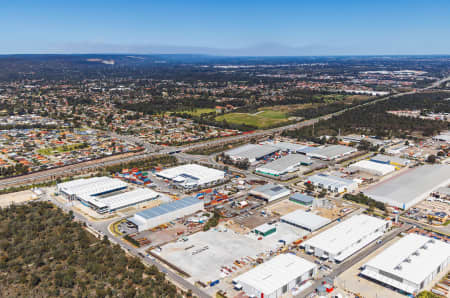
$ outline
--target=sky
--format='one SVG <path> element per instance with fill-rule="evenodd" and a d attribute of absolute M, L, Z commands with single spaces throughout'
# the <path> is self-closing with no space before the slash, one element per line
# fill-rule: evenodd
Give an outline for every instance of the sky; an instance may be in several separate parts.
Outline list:
<path fill-rule="evenodd" d="M 19 53 L 130 53 L 145 54 L 168 53 L 192 53 L 222 55 L 253 55 L 257 56 L 272 55 L 365 55 L 450 54 L 450 0 L 375 0 L 361 0 L 357 1 L 337 0 L 284 1 L 220 0 L 199 1 L 195 0 L 127 1 L 104 0 L 14 1 L 0 0 L 0 54 Z"/>

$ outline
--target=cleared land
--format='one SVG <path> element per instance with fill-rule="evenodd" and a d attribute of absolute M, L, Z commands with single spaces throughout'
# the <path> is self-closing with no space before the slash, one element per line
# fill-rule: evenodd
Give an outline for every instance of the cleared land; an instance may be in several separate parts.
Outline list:
<path fill-rule="evenodd" d="M 33 191 L 29 190 L 24 190 L 26 191 L 22 191 L 1 195 L 0 196 L 0 208 L 4 208 L 12 204 L 18 204 L 33 200 L 37 198 L 36 194 Z"/>
<path fill-rule="evenodd" d="M 258 112 L 252 113 L 232 113 L 221 115 L 216 117 L 216 121 L 226 121 L 230 123 L 237 124 L 244 124 L 254 126 L 260 128 L 266 128 L 279 125 L 288 122 L 289 117 L 286 112 L 270 109 L 264 108 L 266 109 L 259 109 Z"/>
<path fill-rule="evenodd" d="M 275 250 L 282 245 L 278 242 L 280 239 L 290 243 L 300 238 L 309 232 L 284 223 L 277 223 L 277 232 L 257 241 L 257 236 L 251 235 L 241 235 L 229 229 L 224 229 L 223 227 L 212 229 L 206 232 L 199 232 L 188 237 L 186 242 L 177 241 L 163 246 L 161 252 L 153 251 L 170 262 L 175 264 L 190 274 L 193 282 L 199 280 L 206 283 L 226 276 L 221 270 L 222 266 L 226 266 L 232 271 L 231 274 L 239 272 L 243 269 L 234 264 L 235 260 L 241 260 L 248 257 L 255 259 L 260 256 L 265 258 L 270 251 Z"/>
<path fill-rule="evenodd" d="M 213 108 L 197 108 L 199 109 L 191 110 L 185 110 L 178 112 L 180 113 L 184 113 L 189 114 L 195 116 L 200 116 L 201 114 L 205 114 L 215 112 L 217 111 Z"/>

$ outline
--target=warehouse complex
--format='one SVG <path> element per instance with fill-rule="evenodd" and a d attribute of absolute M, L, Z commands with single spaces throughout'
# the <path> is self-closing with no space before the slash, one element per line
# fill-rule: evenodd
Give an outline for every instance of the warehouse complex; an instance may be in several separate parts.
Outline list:
<path fill-rule="evenodd" d="M 407 159 L 394 156 L 391 156 L 382 154 L 378 154 L 375 156 L 371 157 L 370 161 L 386 164 L 396 166 L 406 166 L 411 163 L 411 161 Z"/>
<path fill-rule="evenodd" d="M 268 261 L 241 275 L 234 280 L 239 283 L 246 294 L 250 297 L 255 297 L 276 298 L 286 294 L 297 285 L 313 278 L 317 272 L 317 266 L 313 263 L 304 259 L 291 254 L 281 254 Z"/>
<path fill-rule="evenodd" d="M 297 227 L 305 229 L 311 232 L 315 231 L 330 223 L 329 219 L 322 217 L 311 212 L 307 212 L 302 210 L 297 210 L 287 214 L 281 217 L 280 221 L 288 223 Z"/>
<path fill-rule="evenodd" d="M 348 179 L 343 178 L 333 175 L 329 175 L 320 173 L 322 174 L 317 174 L 309 177 L 307 183 L 310 183 L 315 186 L 321 188 L 325 189 L 329 191 L 338 193 L 347 192 L 351 192 L 357 189 L 358 185 L 355 181 Z"/>
<path fill-rule="evenodd" d="M 289 197 L 289 200 L 293 202 L 307 206 L 311 206 L 313 203 L 314 199 L 315 198 L 304 194 L 299 193 L 295 193 Z"/>
<path fill-rule="evenodd" d="M 92 178 L 75 180 L 58 184 L 57 187 L 58 192 L 69 200 L 77 200 L 101 214 L 108 212 L 113 212 L 123 208 L 131 206 L 158 198 L 160 194 L 150 189 L 144 188 L 140 188 L 130 191 L 123 192 L 123 190 L 127 189 L 127 184 L 121 180 L 107 177 L 96 177 Z"/>
<path fill-rule="evenodd" d="M 362 214 L 354 216 L 311 238 L 301 245 L 305 247 L 305 251 L 323 259 L 328 259 L 337 262 L 341 262 L 384 234 L 390 226 L 390 222 Z"/>
<path fill-rule="evenodd" d="M 429 284 L 440 272 L 447 271 L 450 263 L 450 244 L 424 236 L 415 234 L 408 234 L 386 249 L 372 259 L 366 264 L 361 274 L 380 283 L 393 287 L 407 294 L 416 294 Z"/>
<path fill-rule="evenodd" d="M 268 163 L 262 166 L 256 168 L 256 172 L 259 173 L 274 176 L 280 176 L 295 171 L 299 166 L 304 165 L 311 165 L 312 163 L 311 159 L 304 155 L 298 154 L 289 154 L 291 155 L 284 156 L 274 161 Z"/>
<path fill-rule="evenodd" d="M 184 188 L 189 189 L 201 187 L 207 187 L 215 184 L 219 182 L 225 178 L 225 172 L 218 170 L 195 164 L 186 164 L 188 165 L 183 165 L 164 170 L 157 173 L 157 176 L 162 178 L 167 179 L 180 186 Z"/>
<path fill-rule="evenodd" d="M 306 147 L 308 147 L 307 146 L 289 142 L 284 142 L 280 141 L 278 142 L 274 142 L 266 143 L 278 148 L 281 151 L 294 153 L 298 153 Z"/>
<path fill-rule="evenodd" d="M 310 152 L 307 152 L 306 155 L 311 157 L 320 159 L 325 160 L 333 160 L 347 156 L 355 152 L 357 152 L 357 149 L 352 147 L 340 145 L 331 145 L 329 146 L 314 148 L 316 150 L 310 150 Z"/>
<path fill-rule="evenodd" d="M 375 200 L 406 210 L 426 198 L 431 192 L 440 187 L 447 186 L 450 182 L 450 165 L 444 164 L 440 164 L 438 165 L 425 165 L 417 167 L 392 178 L 367 189 L 364 194 Z"/>
<path fill-rule="evenodd" d="M 112 196 L 104 197 L 92 196 L 80 197 L 80 200 L 87 205 L 95 210 L 99 213 L 103 213 L 117 211 L 117 210 L 155 199 L 159 197 L 159 193 L 147 188 L 139 188 L 134 190 L 118 194 Z"/>
<path fill-rule="evenodd" d="M 250 191 L 249 194 L 269 202 L 282 198 L 289 195 L 291 191 L 287 188 L 279 185 L 271 184 L 267 184 L 255 188 Z"/>
<path fill-rule="evenodd" d="M 81 179 L 75 180 L 58 184 L 57 187 L 58 192 L 66 198 L 70 200 L 81 200 L 86 197 L 91 196 L 98 196 L 110 193 L 117 191 L 127 189 L 127 184 L 121 180 L 107 177 L 93 177 L 95 178 Z"/>
<path fill-rule="evenodd" d="M 255 163 L 257 161 L 262 159 L 266 156 L 270 155 L 280 150 L 277 147 L 265 144 L 248 144 L 226 151 L 225 150 L 225 155 L 229 156 L 233 161 L 238 161 L 247 160 L 251 163 Z"/>
<path fill-rule="evenodd" d="M 395 171 L 396 169 L 394 166 L 387 164 L 371 161 L 367 160 L 363 160 L 350 165 L 349 164 L 349 169 L 365 172 L 374 175 L 379 176 L 383 176 L 391 173 Z"/>
<path fill-rule="evenodd" d="M 156 227 L 163 224 L 168 222 L 197 212 L 203 209 L 203 201 L 200 200 L 194 197 L 189 197 L 168 203 L 136 213 L 133 217 L 132 217 L 127 220 L 137 226 L 139 232 Z"/>

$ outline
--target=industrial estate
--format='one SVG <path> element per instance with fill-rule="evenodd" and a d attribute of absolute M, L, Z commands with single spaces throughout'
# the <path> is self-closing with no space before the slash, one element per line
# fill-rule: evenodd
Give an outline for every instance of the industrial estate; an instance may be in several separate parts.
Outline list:
<path fill-rule="evenodd" d="M 25 285 L 62 285 L 55 296 L 106 297 L 248 297 L 267 298 L 290 297 L 413 297 L 450 297 L 450 151 L 448 69 L 437 71 L 433 63 L 425 70 L 399 70 L 397 66 L 380 65 L 376 60 L 348 61 L 346 65 L 333 68 L 331 59 L 318 63 L 297 62 L 250 65 L 195 64 L 190 66 L 175 63 L 173 67 L 206 75 L 202 80 L 180 80 L 164 67 L 156 80 L 116 78 L 104 81 L 87 79 L 79 83 L 82 89 L 63 81 L 52 88 L 39 81 L 20 82 L 13 80 L 0 84 L 0 101 L 5 112 L 0 138 L 2 167 L 0 185 L 2 210 L 15 213 L 19 206 L 55 206 L 92 237 L 86 249 L 96 250 L 96 245 L 111 245 L 121 256 L 112 268 L 132 270 L 93 288 L 71 284 L 70 272 L 62 264 L 54 265 L 66 274 L 51 283 L 44 274 L 53 258 L 39 264 L 32 276 L 22 271 L 36 265 L 30 260 L 13 273 Z M 31 236 L 25 232 L 16 240 L 0 240 L 0 277 L 4 268 L 18 269 L 12 260 L 16 254 L 6 252 Z M 170 294 L 144 292 L 145 285 L 164 284 L 162 280 L 172 285 Z M 126 295 L 116 293 L 112 284 L 133 288 L 133 293 Z M 0 232 L 8 239 L 15 233 L 7 229 L 8 223 L 0 223 Z M 101 277 L 106 268 L 86 265 L 89 271 Z M 70 225 L 49 221 L 61 235 Z M 213 84 L 209 71 L 222 78 Z M 417 66 L 417 61 L 402 61 L 409 67 Z M 80 257 L 69 262 L 95 262 Z M 119 64 L 134 58 L 116 57 Z M 37 97 L 48 103 L 44 110 Z M 188 107 L 176 105 L 175 101 L 183 101 Z M 34 104 L 21 98 L 34 98 Z M 273 119 L 262 124 L 264 116 Z M 334 76 L 342 68 L 349 70 Z M 251 75 L 247 86 L 242 82 Z M 111 64 L 101 63 L 101 70 Z M 85 64 L 97 63 L 86 59 Z"/>

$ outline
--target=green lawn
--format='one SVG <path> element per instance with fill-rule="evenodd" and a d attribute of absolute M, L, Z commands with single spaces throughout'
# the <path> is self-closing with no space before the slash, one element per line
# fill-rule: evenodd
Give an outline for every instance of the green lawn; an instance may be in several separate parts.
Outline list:
<path fill-rule="evenodd" d="M 43 155 L 54 155 L 52 154 L 67 152 L 82 148 L 85 148 L 85 145 L 81 143 L 76 144 L 66 145 L 65 145 L 52 148 L 42 148 L 37 150 L 38 154 Z"/>
<path fill-rule="evenodd" d="M 200 116 L 202 114 L 211 113 L 217 111 L 213 108 L 198 108 L 193 111 L 187 110 L 183 111 L 179 111 L 179 113 L 184 113 L 189 114 L 195 116 Z"/>
<path fill-rule="evenodd" d="M 260 128 L 266 128 L 274 126 L 288 121 L 288 117 L 285 112 L 272 110 L 268 109 L 262 109 L 256 113 L 231 113 L 218 116 L 216 118 L 217 121 L 221 121 L 225 120 L 230 123 L 239 124 L 245 124 L 253 126 Z"/>

